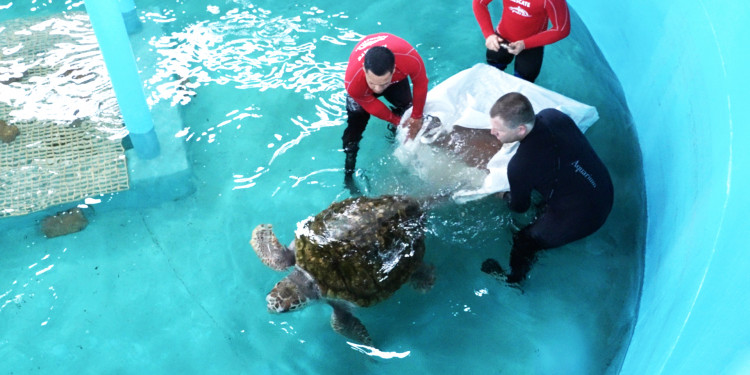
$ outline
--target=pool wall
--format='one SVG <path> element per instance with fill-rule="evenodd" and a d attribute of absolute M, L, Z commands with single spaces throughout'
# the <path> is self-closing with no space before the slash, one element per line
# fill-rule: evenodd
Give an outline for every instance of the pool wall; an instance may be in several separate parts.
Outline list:
<path fill-rule="evenodd" d="M 750 187 L 750 129 L 750 96 L 746 89 L 750 83 L 746 69 L 750 48 L 740 39 L 750 12 L 746 3 L 738 1 L 712 2 L 697 0 L 655 2 L 640 0 L 623 1 L 569 0 L 570 5 L 579 13 L 621 82 L 635 122 L 642 150 L 647 193 L 648 219 L 644 277 L 637 324 L 620 374 L 731 374 L 750 373 L 750 322 L 747 318 L 750 304 L 750 255 L 747 193 Z"/>

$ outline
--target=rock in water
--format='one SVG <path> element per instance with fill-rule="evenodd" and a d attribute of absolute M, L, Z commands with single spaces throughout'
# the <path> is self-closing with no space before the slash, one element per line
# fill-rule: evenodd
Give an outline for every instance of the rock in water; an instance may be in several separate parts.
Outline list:
<path fill-rule="evenodd" d="M 51 238 L 81 231 L 88 225 L 88 221 L 80 208 L 75 207 L 65 211 L 59 212 L 55 215 L 44 218 L 41 223 L 42 231 L 47 238 Z"/>
<path fill-rule="evenodd" d="M 8 125 L 4 120 L 0 120 L 0 139 L 5 143 L 9 143 L 13 142 L 20 133 L 19 129 L 14 125 Z"/>

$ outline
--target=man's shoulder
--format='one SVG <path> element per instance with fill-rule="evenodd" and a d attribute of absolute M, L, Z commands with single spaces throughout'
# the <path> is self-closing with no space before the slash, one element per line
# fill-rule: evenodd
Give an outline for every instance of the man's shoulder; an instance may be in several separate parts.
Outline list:
<path fill-rule="evenodd" d="M 545 108 L 537 113 L 536 117 L 537 119 L 537 124 L 540 123 L 548 125 L 551 124 L 567 123 L 571 123 L 575 124 L 571 117 L 565 113 L 557 109 L 553 108 Z"/>
<path fill-rule="evenodd" d="M 344 81 L 345 90 L 350 96 L 357 97 L 364 95 L 368 88 L 365 77 L 364 72 L 362 66 L 351 70 L 347 70 Z"/>
<path fill-rule="evenodd" d="M 543 109 L 537 113 L 537 116 L 557 116 L 561 115 L 566 116 L 565 113 L 557 109 L 553 108 L 547 108 Z"/>

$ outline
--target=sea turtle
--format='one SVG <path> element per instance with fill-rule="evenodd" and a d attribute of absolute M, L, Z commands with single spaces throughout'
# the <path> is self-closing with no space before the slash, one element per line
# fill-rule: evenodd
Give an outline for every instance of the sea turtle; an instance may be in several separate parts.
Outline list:
<path fill-rule="evenodd" d="M 275 235 L 270 224 L 261 224 L 254 229 L 250 243 L 262 262 L 275 270 L 284 270 L 294 265 L 294 270 L 275 285 L 266 298 L 268 310 L 277 313 L 298 310 L 315 300 L 322 299 L 333 307 L 331 326 L 337 333 L 366 345 L 373 345 L 369 334 L 360 320 L 351 314 L 352 306 L 366 307 L 388 298 L 406 282 L 411 280 L 412 286 L 421 291 L 429 291 L 434 281 L 433 266 L 422 263 L 425 250 L 424 233 L 425 216 L 420 202 L 413 198 L 402 196 L 379 196 L 350 198 L 333 204 L 315 216 L 298 223 L 295 240 L 289 248 L 282 246 Z"/>
<path fill-rule="evenodd" d="M 487 170 L 487 165 L 494 155 L 498 153 L 503 145 L 492 133 L 490 129 L 470 128 L 455 124 L 451 127 L 444 126 L 438 116 L 428 116 L 423 126 L 425 130 L 420 139 L 422 143 L 449 151 L 463 161 L 469 166 L 475 167 L 483 170 Z"/>

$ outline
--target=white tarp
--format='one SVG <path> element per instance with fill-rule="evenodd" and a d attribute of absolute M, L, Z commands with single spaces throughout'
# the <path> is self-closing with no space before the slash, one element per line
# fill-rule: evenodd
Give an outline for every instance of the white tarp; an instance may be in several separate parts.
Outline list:
<path fill-rule="evenodd" d="M 519 92 L 528 97 L 536 113 L 547 108 L 555 108 L 569 115 L 583 132 L 599 119 L 596 109 L 529 82 L 503 72 L 486 64 L 478 64 L 452 76 L 429 91 L 427 97 L 424 114 L 438 117 L 442 123 L 441 132 L 451 132 L 454 125 L 477 129 L 490 129 L 489 110 L 498 98 L 509 92 Z M 397 137 L 399 144 L 394 153 L 400 162 L 411 169 L 426 183 L 439 184 L 441 190 L 455 188 L 452 194 L 455 201 L 462 202 L 480 198 L 493 193 L 510 190 L 507 175 L 507 165 L 518 146 L 518 142 L 504 145 L 490 160 L 487 165 L 489 172 L 459 162 L 447 155 L 440 155 L 442 150 L 437 150 L 429 144 L 434 131 L 430 131 L 430 137 L 423 137 L 425 126 L 417 135 L 414 141 L 405 142 L 406 133 L 403 127 L 399 127 Z M 410 117 L 411 108 L 403 116 L 404 121 Z M 479 175 L 479 179 L 472 177 Z"/>

